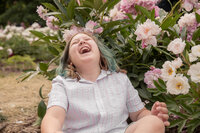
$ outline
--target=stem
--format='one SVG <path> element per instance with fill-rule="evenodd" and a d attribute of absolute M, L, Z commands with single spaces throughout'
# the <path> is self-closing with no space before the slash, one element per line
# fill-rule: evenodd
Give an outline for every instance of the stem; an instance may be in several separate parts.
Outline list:
<path fill-rule="evenodd" d="M 172 8 L 170 12 L 167 14 L 166 18 L 162 21 L 161 26 L 167 19 L 167 18 L 171 16 L 172 14 L 173 16 L 173 13 L 178 4 L 179 4 L 183 1 L 181 0 L 179 0 Z"/>
<path fill-rule="evenodd" d="M 186 59 L 183 54 L 182 52 L 181 54 L 182 58 L 183 58 L 185 63 L 189 66 L 191 65 Z"/>
<path fill-rule="evenodd" d="M 104 14 L 104 10 L 102 13 L 102 15 L 100 21 L 100 26 L 102 23 Z"/>
<path fill-rule="evenodd" d="M 132 54 L 128 56 L 121 60 L 122 61 L 126 60 L 132 56 L 133 56 L 133 52 Z"/>

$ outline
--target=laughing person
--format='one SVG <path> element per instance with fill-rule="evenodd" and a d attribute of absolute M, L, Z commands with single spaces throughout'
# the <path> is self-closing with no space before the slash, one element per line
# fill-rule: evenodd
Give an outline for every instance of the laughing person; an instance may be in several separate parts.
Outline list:
<path fill-rule="evenodd" d="M 68 42 L 61 58 L 59 66 L 57 70 L 58 76 L 52 80 L 52 89 L 49 95 L 48 108 L 45 116 L 42 121 L 41 129 L 42 133 L 165 133 L 165 126 L 169 126 L 168 117 L 168 110 L 165 103 L 157 102 L 153 104 L 151 111 L 147 110 L 140 98 L 136 89 L 135 90 L 125 72 L 119 68 L 108 49 L 99 41 L 93 36 L 85 32 L 81 32 L 72 36 Z M 129 116 L 133 122 L 128 125 L 126 120 Z"/>

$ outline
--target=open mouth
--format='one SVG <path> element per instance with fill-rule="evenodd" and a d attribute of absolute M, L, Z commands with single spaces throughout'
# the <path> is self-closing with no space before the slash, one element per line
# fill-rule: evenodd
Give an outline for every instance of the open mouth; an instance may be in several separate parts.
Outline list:
<path fill-rule="evenodd" d="M 91 50 L 92 49 L 88 46 L 83 46 L 79 51 L 80 54 L 84 54 L 90 52 Z"/>

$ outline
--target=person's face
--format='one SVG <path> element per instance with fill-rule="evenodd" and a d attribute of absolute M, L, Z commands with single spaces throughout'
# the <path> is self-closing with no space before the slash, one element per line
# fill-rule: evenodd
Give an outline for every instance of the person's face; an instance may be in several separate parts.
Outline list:
<path fill-rule="evenodd" d="M 72 38 L 69 48 L 69 56 L 71 61 L 76 67 L 80 67 L 85 64 L 91 62 L 97 65 L 99 65 L 100 57 L 100 52 L 96 43 L 91 37 L 86 34 L 82 33 L 80 33 L 76 35 Z"/>

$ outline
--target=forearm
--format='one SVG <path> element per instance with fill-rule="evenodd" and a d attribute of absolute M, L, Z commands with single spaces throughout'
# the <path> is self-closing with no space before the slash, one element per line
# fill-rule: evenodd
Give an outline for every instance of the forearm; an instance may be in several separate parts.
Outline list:
<path fill-rule="evenodd" d="M 144 116 L 151 115 L 151 111 L 149 111 L 149 110 L 145 108 L 146 109 L 144 109 L 138 114 L 137 119 L 138 120 L 144 117 Z"/>
<path fill-rule="evenodd" d="M 42 121 L 41 128 L 41 133 L 54 133 L 58 131 L 61 131 L 62 129 L 62 125 L 59 120 L 54 117 L 50 116 L 45 116 Z"/>

